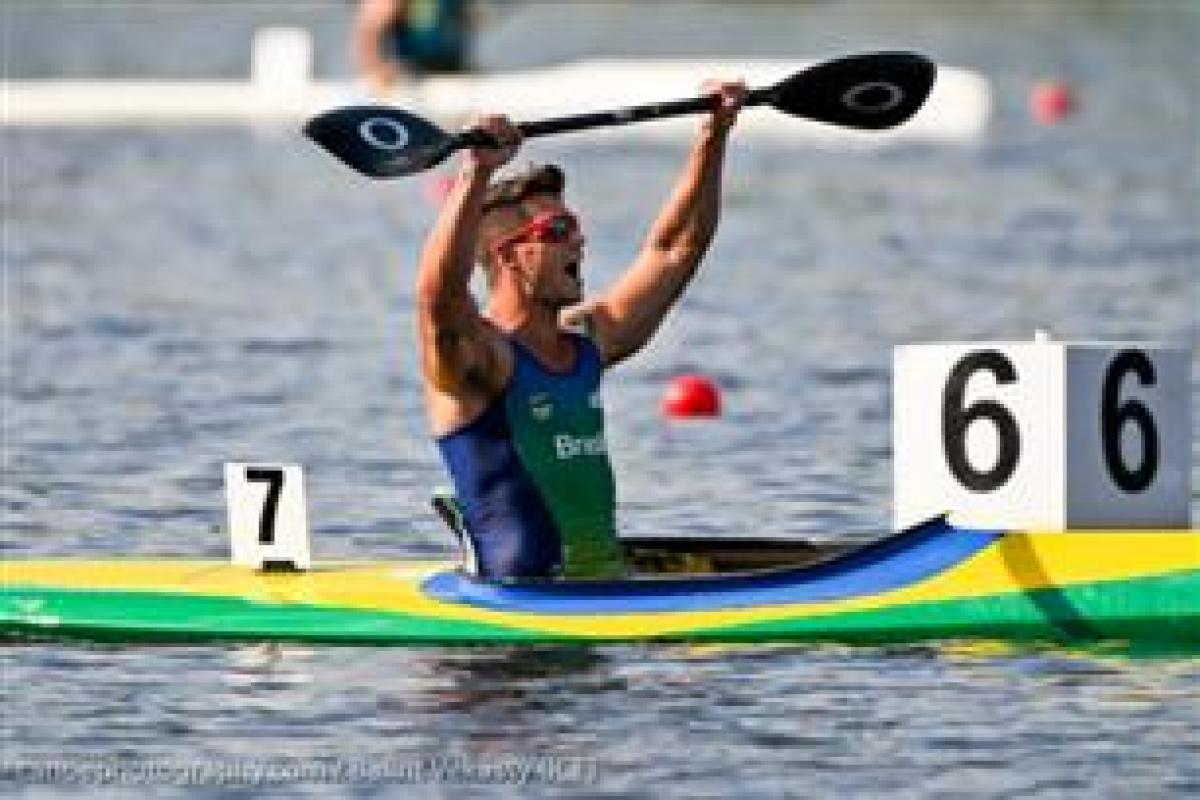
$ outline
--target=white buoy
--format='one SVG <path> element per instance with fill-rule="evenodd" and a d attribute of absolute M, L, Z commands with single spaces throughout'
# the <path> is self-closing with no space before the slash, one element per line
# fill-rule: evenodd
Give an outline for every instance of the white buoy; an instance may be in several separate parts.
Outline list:
<path fill-rule="evenodd" d="M 306 29 L 286 27 L 272 27 L 256 30 L 253 40 L 251 64 L 251 82 L 259 90 L 272 93 L 306 91 L 312 83 L 314 59 L 312 37 Z"/>

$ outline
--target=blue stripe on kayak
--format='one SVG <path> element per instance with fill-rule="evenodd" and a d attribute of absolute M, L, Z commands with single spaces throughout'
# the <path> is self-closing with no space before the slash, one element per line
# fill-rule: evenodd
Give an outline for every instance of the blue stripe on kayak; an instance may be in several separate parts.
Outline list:
<path fill-rule="evenodd" d="M 518 585 L 486 583 L 456 571 L 441 572 L 426 580 L 421 589 L 441 601 L 499 610 L 560 614 L 698 611 L 832 601 L 890 591 L 943 572 L 983 549 L 1002 535 L 1001 531 L 956 529 L 940 518 L 815 566 L 750 574 L 680 578 L 671 577 L 597 582 L 565 581 Z"/>

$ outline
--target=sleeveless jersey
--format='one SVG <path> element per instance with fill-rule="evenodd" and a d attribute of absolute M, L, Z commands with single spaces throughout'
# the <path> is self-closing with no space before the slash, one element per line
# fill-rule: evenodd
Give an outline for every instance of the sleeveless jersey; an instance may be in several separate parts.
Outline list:
<path fill-rule="evenodd" d="M 594 344 L 588 338 L 570 333 L 576 352 L 574 367 L 561 374 L 544 368 L 526 348 L 510 338 L 514 360 L 513 373 L 504 389 L 479 418 L 459 430 L 438 439 L 439 450 L 451 476 L 481 577 L 498 579 L 560 576 L 587 578 L 616 577 L 623 571 L 615 524 L 615 485 L 606 445 L 600 387 L 602 360 Z"/>

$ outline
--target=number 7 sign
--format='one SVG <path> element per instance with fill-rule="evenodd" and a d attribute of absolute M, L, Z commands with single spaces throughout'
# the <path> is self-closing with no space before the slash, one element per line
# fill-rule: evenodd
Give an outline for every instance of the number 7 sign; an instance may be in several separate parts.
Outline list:
<path fill-rule="evenodd" d="M 1191 494 L 1190 354 L 1184 350 L 1151 346 L 1040 341 L 963 344 L 914 345 L 896 348 L 893 381 L 894 520 L 901 529 L 936 514 L 949 512 L 954 522 L 972 527 L 1053 529 L 1126 527 L 1185 528 L 1189 525 Z"/>
<path fill-rule="evenodd" d="M 225 467 L 225 480 L 233 564 L 265 570 L 308 570 L 311 564 L 305 494 L 302 468 L 295 465 L 228 463 Z"/>

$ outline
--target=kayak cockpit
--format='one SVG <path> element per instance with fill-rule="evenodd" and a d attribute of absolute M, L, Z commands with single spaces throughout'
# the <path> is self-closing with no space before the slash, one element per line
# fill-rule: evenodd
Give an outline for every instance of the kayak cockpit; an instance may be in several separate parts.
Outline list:
<path fill-rule="evenodd" d="M 834 601 L 895 590 L 946 571 L 988 546 L 1000 536 L 1001 532 L 958 529 L 939 518 L 880 540 L 807 564 L 732 572 L 639 575 L 627 579 L 594 581 L 554 580 L 511 582 L 484 581 L 459 570 L 445 570 L 434 575 L 422 583 L 421 592 L 439 601 L 500 610 L 558 614 L 637 613 L 712 610 Z M 814 558 L 821 550 L 807 553 Z"/>
<path fill-rule="evenodd" d="M 814 565 L 837 557 L 856 548 L 843 543 L 798 541 L 786 541 L 778 539 L 640 537 L 623 539 L 622 544 L 626 563 L 635 576 L 721 574 Z"/>
<path fill-rule="evenodd" d="M 739 537 L 633 537 L 621 539 L 625 562 L 634 576 L 673 575 L 685 574 L 700 575 L 807 566 L 829 560 L 855 549 L 854 545 L 831 543 L 815 543 L 806 541 Z M 460 561 L 469 573 L 474 558 L 461 509 L 452 494 L 438 492 L 431 499 L 432 507 L 453 535 Z"/>

